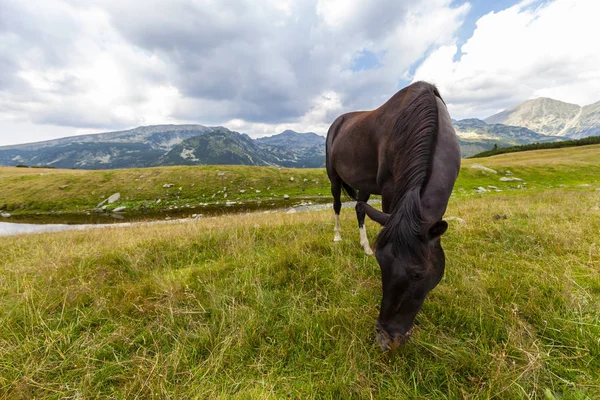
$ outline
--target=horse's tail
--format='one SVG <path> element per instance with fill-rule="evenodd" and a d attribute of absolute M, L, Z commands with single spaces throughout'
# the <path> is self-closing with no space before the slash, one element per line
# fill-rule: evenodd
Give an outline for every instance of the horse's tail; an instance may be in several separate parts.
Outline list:
<path fill-rule="evenodd" d="M 346 113 L 336 119 L 329 129 L 326 140 L 326 168 L 327 172 L 331 180 L 331 177 L 335 176 L 339 178 L 339 175 L 333 169 L 330 158 L 331 147 L 335 138 L 339 132 L 342 126 L 346 120 Z M 345 194 L 353 200 L 357 201 L 357 194 L 355 189 L 345 182 L 340 178 L 342 188 Z"/>
<path fill-rule="evenodd" d="M 358 201 L 356 190 L 350 186 L 350 185 L 343 181 L 341 181 L 342 188 L 346 195 L 353 199 L 354 201 Z"/>

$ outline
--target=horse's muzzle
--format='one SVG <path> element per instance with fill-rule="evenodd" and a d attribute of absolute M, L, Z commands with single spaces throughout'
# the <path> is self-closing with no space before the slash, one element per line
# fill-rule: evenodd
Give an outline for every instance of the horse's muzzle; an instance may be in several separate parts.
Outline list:
<path fill-rule="evenodd" d="M 384 351 L 395 350 L 406 343 L 409 339 L 412 334 L 413 330 L 412 326 L 406 333 L 402 334 L 397 334 L 392 337 L 385 329 L 383 329 L 378 320 L 376 326 L 376 339 L 383 352 Z"/>

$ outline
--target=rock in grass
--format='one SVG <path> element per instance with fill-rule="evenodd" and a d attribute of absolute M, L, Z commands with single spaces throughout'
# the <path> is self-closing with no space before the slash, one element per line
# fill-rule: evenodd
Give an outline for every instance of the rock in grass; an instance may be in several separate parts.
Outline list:
<path fill-rule="evenodd" d="M 70 186 L 68 185 L 64 185 L 59 187 L 60 190 L 64 190 L 68 188 Z"/>
<path fill-rule="evenodd" d="M 480 186 L 481 187 L 476 188 L 475 191 L 480 194 L 488 191 L 484 188 Z"/>
<path fill-rule="evenodd" d="M 118 207 L 111 211 L 118 213 L 118 212 L 122 212 L 127 208 L 124 206 L 120 206 L 122 207 Z"/>
<path fill-rule="evenodd" d="M 170 188 L 175 186 L 174 184 L 170 183 L 166 184 L 165 185 L 164 183 L 163 188 Z"/>
<path fill-rule="evenodd" d="M 288 200 L 290 198 L 289 195 L 285 194 L 284 194 L 283 198 L 286 200 Z"/>
<path fill-rule="evenodd" d="M 7 218 L 11 217 L 11 214 L 9 213 L 1 213 L 0 216 L 3 218 Z"/>
<path fill-rule="evenodd" d="M 511 177 L 502 177 L 501 176 L 500 181 L 506 182 L 513 181 L 522 181 L 522 179 L 521 178 Z"/>
<path fill-rule="evenodd" d="M 470 166 L 470 168 L 477 169 L 479 169 L 486 172 L 497 174 L 497 171 L 493 169 L 486 167 L 480 164 L 474 164 Z"/>
<path fill-rule="evenodd" d="M 96 208 L 101 208 L 107 203 L 108 199 L 106 199 L 104 200 L 97 205 Z"/>
<path fill-rule="evenodd" d="M 112 195 L 107 199 L 108 204 L 110 204 L 114 203 L 120 199 L 120 193 L 116 193 Z"/>

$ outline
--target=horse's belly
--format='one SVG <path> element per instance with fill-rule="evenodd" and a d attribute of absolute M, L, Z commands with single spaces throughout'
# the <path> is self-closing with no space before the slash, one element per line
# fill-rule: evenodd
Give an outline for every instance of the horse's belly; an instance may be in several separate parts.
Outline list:
<path fill-rule="evenodd" d="M 342 180 L 357 190 L 372 194 L 381 194 L 381 190 L 377 184 L 377 168 L 373 169 L 367 168 L 368 169 L 361 168 L 361 162 L 355 163 L 336 163 L 335 166 L 336 171 Z"/>

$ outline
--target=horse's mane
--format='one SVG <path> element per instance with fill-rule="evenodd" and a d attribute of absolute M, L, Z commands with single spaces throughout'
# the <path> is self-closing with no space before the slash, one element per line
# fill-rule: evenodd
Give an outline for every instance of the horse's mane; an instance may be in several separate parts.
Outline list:
<path fill-rule="evenodd" d="M 425 188 L 431 172 L 439 125 L 438 118 L 438 108 L 436 98 L 441 98 L 436 87 L 423 81 L 410 87 L 415 87 L 415 93 L 408 92 L 404 95 L 412 98 L 407 105 L 400 110 L 392 132 L 392 144 L 396 155 L 393 164 L 395 187 L 395 196 L 391 204 L 391 211 L 389 219 L 377 238 L 376 246 L 380 248 L 391 242 L 393 254 L 407 256 L 418 265 L 426 257 L 429 248 L 427 242 L 423 239 L 425 221 L 421 211 L 420 202 L 421 192 Z"/>

